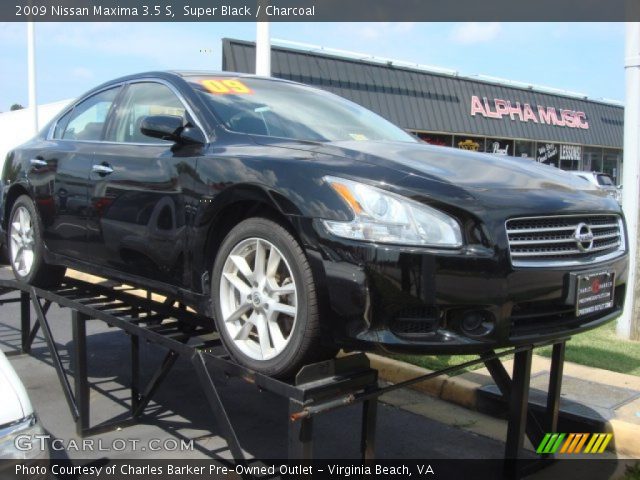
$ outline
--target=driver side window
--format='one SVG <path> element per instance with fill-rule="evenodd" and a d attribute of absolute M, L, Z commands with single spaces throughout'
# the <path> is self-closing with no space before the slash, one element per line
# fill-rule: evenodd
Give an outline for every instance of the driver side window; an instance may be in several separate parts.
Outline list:
<path fill-rule="evenodd" d="M 122 105 L 119 109 L 115 124 L 108 134 L 108 140 L 123 143 L 147 143 L 170 144 L 168 141 L 143 135 L 140 128 L 145 117 L 151 115 L 171 115 L 185 118 L 185 108 L 180 100 L 168 86 L 158 83 L 146 82 L 131 84 L 128 88 Z"/>

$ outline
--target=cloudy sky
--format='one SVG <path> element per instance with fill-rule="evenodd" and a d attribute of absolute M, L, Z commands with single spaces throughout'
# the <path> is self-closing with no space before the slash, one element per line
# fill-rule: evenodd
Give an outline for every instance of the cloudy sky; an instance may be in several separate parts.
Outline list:
<path fill-rule="evenodd" d="M 513 23 L 271 23 L 272 38 L 301 42 L 454 69 L 464 76 L 480 74 L 574 91 L 596 98 L 624 100 L 624 24 Z M 99 83 L 125 74 L 158 69 L 221 69 L 221 39 L 225 37 L 255 40 L 255 23 L 38 23 L 36 29 L 39 104 L 75 97 Z M 26 23 L 0 23 L 0 111 L 7 110 L 14 103 L 27 104 Z"/>

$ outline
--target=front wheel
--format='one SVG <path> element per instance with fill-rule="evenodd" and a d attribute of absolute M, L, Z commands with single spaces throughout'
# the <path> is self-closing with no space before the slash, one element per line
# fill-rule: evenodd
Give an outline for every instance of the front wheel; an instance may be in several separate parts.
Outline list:
<path fill-rule="evenodd" d="M 225 238 L 215 258 L 212 279 L 212 296 L 216 327 L 228 351 L 236 361 L 261 373 L 278 377 L 286 377 L 295 374 L 304 364 L 329 358 L 335 354 L 335 350 L 323 346 L 321 341 L 316 291 L 310 267 L 302 250 L 295 238 L 284 228 L 275 222 L 262 218 L 252 218 L 239 223 Z"/>
<path fill-rule="evenodd" d="M 11 211 L 8 227 L 7 238 L 9 262 L 17 280 L 39 287 L 51 287 L 59 285 L 65 273 L 65 267 L 47 264 L 44 260 L 44 244 L 42 238 L 42 226 L 35 205 L 29 196 L 23 195 L 16 199 Z"/>

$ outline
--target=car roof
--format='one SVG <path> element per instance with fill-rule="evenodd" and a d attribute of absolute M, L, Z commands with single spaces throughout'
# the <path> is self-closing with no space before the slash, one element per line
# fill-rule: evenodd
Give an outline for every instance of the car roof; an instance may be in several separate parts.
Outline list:
<path fill-rule="evenodd" d="M 177 77 L 185 79 L 192 77 L 212 76 L 217 77 L 231 77 L 254 78 L 263 80 L 280 82 L 285 83 L 296 83 L 288 80 L 279 78 L 262 76 L 251 74 L 235 72 L 208 70 L 166 70 L 162 71 L 150 71 L 137 73 L 117 78 L 104 83 L 103 85 L 107 85 L 140 79 L 152 77 L 164 79 L 169 79 Z"/>
<path fill-rule="evenodd" d="M 68 111 L 69 109 L 93 95 L 105 89 L 121 84 L 138 80 L 151 79 L 156 79 L 168 81 L 180 79 L 183 82 L 188 82 L 189 77 L 232 77 L 253 78 L 262 80 L 295 85 L 302 85 L 300 83 L 278 78 L 237 72 L 208 70 L 159 70 L 157 71 L 149 71 L 132 74 L 120 77 L 106 81 L 85 92 L 75 99 L 51 121 L 54 122 Z M 41 131 L 45 132 L 49 130 L 48 126 Z"/>
<path fill-rule="evenodd" d="M 284 79 L 272 77 L 268 77 L 251 74 L 234 72 L 209 70 L 165 70 L 161 71 L 149 71 L 132 74 L 116 78 L 103 83 L 86 92 L 76 100 L 85 99 L 96 92 L 114 85 L 135 80 L 151 78 L 163 79 L 169 81 L 179 78 L 185 81 L 190 77 L 208 76 L 217 77 L 233 77 L 254 78 L 269 81 L 292 84 L 299 84 L 299 83 Z"/>
<path fill-rule="evenodd" d="M 204 70 L 169 70 L 165 73 L 170 73 L 178 75 L 182 77 L 199 76 L 213 76 L 236 77 L 250 77 L 281 81 L 287 81 L 278 78 L 261 76 L 253 74 L 226 71 Z"/>

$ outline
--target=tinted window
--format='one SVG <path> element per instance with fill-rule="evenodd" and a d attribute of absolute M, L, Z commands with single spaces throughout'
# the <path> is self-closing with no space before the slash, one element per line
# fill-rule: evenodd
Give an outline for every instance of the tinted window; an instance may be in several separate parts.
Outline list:
<path fill-rule="evenodd" d="M 214 113 L 224 124 L 230 130 L 242 133 L 324 142 L 337 141 L 363 141 L 367 140 L 417 142 L 415 138 L 376 114 L 354 103 L 340 97 L 321 90 L 301 85 L 263 79 L 244 77 L 189 77 L 192 87 L 199 92 Z"/>
<path fill-rule="evenodd" d="M 67 124 L 74 110 L 70 110 L 57 121 L 53 134 L 53 139 L 58 139 L 62 138 L 64 132 Z"/>
<path fill-rule="evenodd" d="M 140 131 L 141 124 L 145 117 L 151 115 L 171 115 L 185 117 L 185 107 L 169 87 L 158 83 L 135 83 L 128 87 L 122 106 L 119 110 L 115 126 L 108 135 L 108 139 L 116 142 L 137 143 L 172 143 L 167 141 L 147 136 Z"/>
<path fill-rule="evenodd" d="M 87 99 L 75 106 L 72 112 L 67 125 L 62 136 L 63 139 L 84 140 L 101 140 L 104 126 L 111 107 L 119 91 L 120 87 L 116 87 L 99 93 Z"/>

